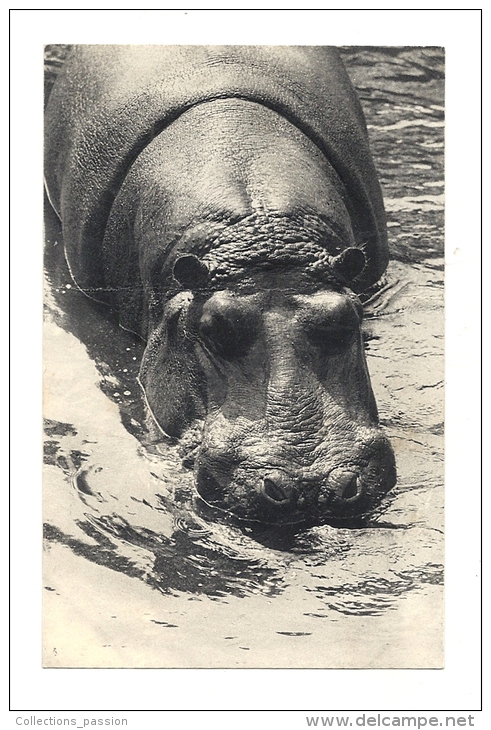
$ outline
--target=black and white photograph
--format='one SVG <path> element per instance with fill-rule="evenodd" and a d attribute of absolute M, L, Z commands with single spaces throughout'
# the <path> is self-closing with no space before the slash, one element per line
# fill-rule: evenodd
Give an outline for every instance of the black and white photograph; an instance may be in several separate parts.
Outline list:
<path fill-rule="evenodd" d="M 47 199 L 58 220 L 47 209 L 45 357 L 45 531 L 44 664 L 63 667 L 437 667 L 442 665 L 443 497 L 443 212 L 444 49 L 363 47 L 86 45 L 72 48 L 47 47 L 45 172 Z M 90 606 L 73 617 L 74 588 L 82 581 Z"/>
<path fill-rule="evenodd" d="M 453 565 L 445 524 L 449 487 L 446 392 L 449 345 L 447 274 L 454 282 L 456 266 L 449 267 L 446 150 L 446 86 L 453 59 L 444 42 L 368 42 L 326 32 L 326 42 L 279 41 L 199 42 L 191 35 L 161 42 L 107 38 L 80 42 L 71 32 L 43 39 L 43 225 L 42 421 L 43 427 L 40 664 L 53 680 L 60 670 L 430 670 L 444 673 L 448 660 L 446 573 Z M 470 476 L 464 511 L 479 499 L 479 483 Z M 125 11 L 88 11 L 92 16 L 125 15 Z"/>

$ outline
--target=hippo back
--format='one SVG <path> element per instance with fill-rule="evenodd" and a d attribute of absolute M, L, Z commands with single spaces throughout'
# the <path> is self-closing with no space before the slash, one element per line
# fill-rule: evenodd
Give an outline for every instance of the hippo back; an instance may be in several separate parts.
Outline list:
<path fill-rule="evenodd" d="M 365 253 L 367 264 L 355 287 L 359 292 L 379 280 L 387 264 L 388 256 L 383 199 L 369 148 L 365 123 L 360 105 L 336 50 L 328 47 L 234 46 L 86 46 L 75 47 L 50 96 L 46 114 L 46 180 L 49 197 L 62 222 L 66 254 L 74 279 L 81 288 L 98 299 L 104 299 L 105 282 L 101 262 L 101 246 L 112 205 L 133 162 L 155 137 L 187 110 L 203 102 L 226 98 L 236 98 L 256 102 L 277 112 L 311 139 L 326 157 L 341 179 L 356 243 Z"/>

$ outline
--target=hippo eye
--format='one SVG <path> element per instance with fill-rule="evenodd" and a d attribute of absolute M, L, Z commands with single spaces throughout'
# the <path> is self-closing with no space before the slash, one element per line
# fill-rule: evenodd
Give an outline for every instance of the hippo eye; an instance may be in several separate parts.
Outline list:
<path fill-rule="evenodd" d="M 255 328 L 252 322 L 246 321 L 243 317 L 237 316 L 233 316 L 227 317 L 220 313 L 204 314 L 201 321 L 199 331 L 204 344 L 214 353 L 225 359 L 232 359 L 244 356 L 247 353 L 255 338 Z"/>
<path fill-rule="evenodd" d="M 311 343 L 326 354 L 339 354 L 351 345 L 356 335 L 357 330 L 354 327 L 329 324 L 317 324 L 307 328 L 307 335 Z"/>

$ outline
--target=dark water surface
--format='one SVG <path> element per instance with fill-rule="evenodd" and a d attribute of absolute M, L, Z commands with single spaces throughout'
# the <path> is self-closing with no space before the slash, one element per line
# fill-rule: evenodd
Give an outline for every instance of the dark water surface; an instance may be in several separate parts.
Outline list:
<path fill-rule="evenodd" d="M 46 418 L 44 498 L 45 552 L 44 662 L 45 666 L 250 667 L 433 667 L 442 665 L 443 472 L 443 51 L 439 48 L 342 48 L 342 55 L 362 102 L 387 209 L 392 260 L 381 287 L 366 304 L 369 367 L 381 419 L 396 452 L 398 483 L 380 513 L 361 529 L 314 528 L 295 535 L 249 532 L 196 509 L 192 473 L 186 460 L 193 443 L 170 447 L 147 432 L 143 424 L 143 404 L 136 378 L 143 345 L 112 323 L 109 311 L 85 298 L 74 287 L 63 264 L 61 237 L 55 216 L 47 209 L 44 414 Z M 63 60 L 63 47 L 50 47 L 47 54 L 47 89 Z"/>

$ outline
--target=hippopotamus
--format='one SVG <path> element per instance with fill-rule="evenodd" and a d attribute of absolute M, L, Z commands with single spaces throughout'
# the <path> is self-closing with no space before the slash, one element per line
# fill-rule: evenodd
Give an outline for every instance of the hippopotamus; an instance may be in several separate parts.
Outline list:
<path fill-rule="evenodd" d="M 278 525 L 351 523 L 372 513 L 396 482 L 393 448 L 380 427 L 365 357 L 360 295 L 380 279 L 389 261 L 383 198 L 371 154 L 361 106 L 336 49 L 323 47 L 183 46 L 75 46 L 50 95 L 46 113 L 45 171 L 48 197 L 61 221 L 66 259 L 75 284 L 90 297 L 110 304 L 122 327 L 139 335 L 146 343 L 139 376 L 149 414 L 166 437 L 178 441 L 191 429 L 200 431 L 200 442 L 194 466 L 197 492 L 202 501 L 245 521 Z"/>

